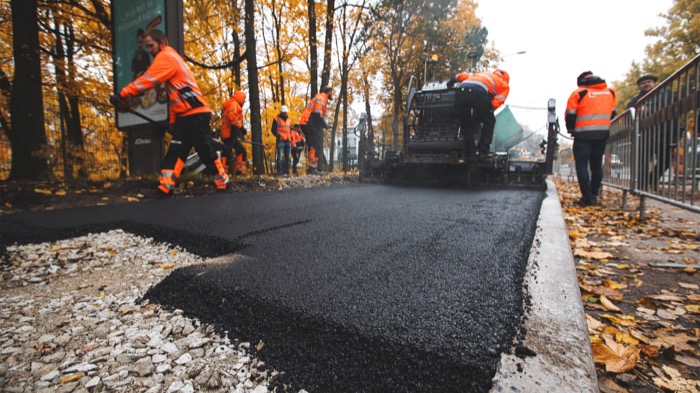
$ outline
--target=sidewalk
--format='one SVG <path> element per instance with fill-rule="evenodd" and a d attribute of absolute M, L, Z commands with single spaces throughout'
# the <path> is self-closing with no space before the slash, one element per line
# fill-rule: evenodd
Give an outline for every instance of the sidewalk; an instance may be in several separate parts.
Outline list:
<path fill-rule="evenodd" d="M 700 338 L 700 274 L 695 266 L 700 262 L 700 215 L 653 200 L 647 201 L 647 218 L 643 223 L 638 220 L 638 197 L 628 197 L 627 210 L 622 211 L 622 192 L 612 187 L 605 188 L 601 206 L 581 208 L 573 204 L 580 196 L 577 184 L 564 179 L 556 181 L 573 253 L 576 259 L 581 297 L 585 310 L 596 368 L 600 392 L 652 392 L 663 390 L 678 392 L 700 392 L 700 354 L 697 343 Z M 681 268 L 654 267 L 677 263 Z"/>

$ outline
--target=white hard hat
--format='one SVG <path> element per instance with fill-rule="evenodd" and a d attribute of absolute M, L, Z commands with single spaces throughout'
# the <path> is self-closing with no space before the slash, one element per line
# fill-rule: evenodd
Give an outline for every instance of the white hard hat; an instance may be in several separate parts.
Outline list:
<path fill-rule="evenodd" d="M 287 106 L 283 105 L 282 105 L 280 109 L 280 112 L 283 113 L 288 113 L 288 109 Z"/>

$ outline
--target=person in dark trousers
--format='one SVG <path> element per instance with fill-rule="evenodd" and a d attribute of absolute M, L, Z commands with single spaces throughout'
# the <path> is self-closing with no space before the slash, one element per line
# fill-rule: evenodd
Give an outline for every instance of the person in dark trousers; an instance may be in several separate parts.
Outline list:
<path fill-rule="evenodd" d="M 333 89 L 329 86 L 324 86 L 318 94 L 314 98 L 310 100 L 301 117 L 299 123 L 304 134 L 308 145 L 308 153 L 307 158 L 309 163 L 307 170 L 307 174 L 321 174 L 318 165 L 318 160 L 323 154 L 323 129 L 329 128 L 324 119 L 327 112 L 328 102 L 333 99 Z"/>
<path fill-rule="evenodd" d="M 277 175 L 289 175 L 291 148 L 291 131 L 291 122 L 288 118 L 288 108 L 283 104 L 280 109 L 280 113 L 275 118 L 272 123 L 271 132 L 276 138 L 276 149 L 277 151 L 276 158 Z"/>
<path fill-rule="evenodd" d="M 247 161 L 247 153 L 241 141 L 245 135 L 246 131 L 243 125 L 243 107 L 246 97 L 245 92 L 239 90 L 234 92 L 231 98 L 224 102 L 222 110 L 222 125 L 221 136 L 228 166 L 233 166 L 235 175 L 244 175 Z M 234 160 L 233 153 L 235 149 L 236 155 Z"/>
<path fill-rule="evenodd" d="M 599 194 L 603 177 L 603 158 L 606 146 L 606 142 L 610 135 L 611 120 L 615 117 L 616 93 L 608 87 L 605 81 L 590 71 L 585 71 L 577 79 L 578 88 L 573 92 L 568 100 L 565 115 L 566 130 L 574 137 L 573 151 L 578 181 L 582 197 L 576 204 L 583 206 L 594 206 L 598 204 L 597 198 Z"/>
<path fill-rule="evenodd" d="M 213 178 L 217 191 L 224 191 L 228 189 L 229 178 L 215 149 L 210 128 L 211 110 L 200 90 L 189 67 L 180 55 L 169 45 L 165 34 L 159 29 L 150 29 L 145 34 L 144 43 L 148 51 L 153 57 L 153 61 L 144 74 L 123 88 L 118 95 L 110 97 L 110 102 L 116 106 L 118 110 L 129 111 L 128 98 L 140 95 L 160 84 L 164 84 L 169 97 L 169 131 L 172 137 L 167 153 L 163 159 L 159 185 L 157 189 L 157 197 L 169 197 L 174 195 L 176 181 L 183 169 L 190 150 L 193 146 Z"/>
<path fill-rule="evenodd" d="M 633 108 L 641 98 L 652 90 L 656 85 L 657 77 L 650 75 L 646 75 L 641 77 L 637 80 L 637 84 L 639 91 L 638 95 L 631 99 L 627 105 L 625 109 Z"/>
<path fill-rule="evenodd" d="M 504 103 L 509 93 L 509 75 L 505 70 L 497 69 L 490 73 L 486 72 L 476 73 L 461 73 L 452 78 L 447 85 L 451 88 L 456 82 L 461 82 L 457 87 L 455 102 L 455 112 L 460 121 L 464 139 L 466 160 L 474 161 L 477 151 L 480 162 L 493 158 L 490 148 L 493 138 L 495 123 L 494 111 Z M 480 127 L 481 129 L 478 143 L 475 147 L 475 137 Z"/>
<path fill-rule="evenodd" d="M 292 171 L 294 175 L 298 175 L 297 165 L 298 165 L 301 155 L 304 150 L 305 146 L 305 141 L 299 125 L 295 124 L 292 129 L 291 136 L 291 150 L 293 162 L 292 163 Z"/>

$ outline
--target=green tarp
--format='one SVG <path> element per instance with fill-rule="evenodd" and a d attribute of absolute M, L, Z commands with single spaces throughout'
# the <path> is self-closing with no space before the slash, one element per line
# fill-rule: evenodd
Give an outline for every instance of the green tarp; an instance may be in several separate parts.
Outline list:
<path fill-rule="evenodd" d="M 496 115 L 496 120 L 494 132 L 493 146 L 493 150 L 497 152 L 506 152 L 521 141 L 523 137 L 523 129 L 518 123 L 508 106 L 505 106 L 503 110 Z"/>

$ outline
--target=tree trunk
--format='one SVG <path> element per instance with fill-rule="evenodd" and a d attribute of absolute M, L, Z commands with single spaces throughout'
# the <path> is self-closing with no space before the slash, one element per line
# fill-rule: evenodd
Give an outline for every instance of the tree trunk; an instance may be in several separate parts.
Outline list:
<path fill-rule="evenodd" d="M 310 60 L 310 97 L 314 97 L 318 92 L 318 57 L 317 48 L 316 25 L 315 5 L 314 0 L 307 0 L 308 8 L 309 38 L 310 54 L 309 52 Z"/>
<path fill-rule="evenodd" d="M 321 87 L 329 85 L 330 80 L 332 45 L 332 40 L 334 25 L 335 4 L 335 0 L 328 0 L 326 22 L 326 27 L 324 49 L 324 63 L 321 80 Z"/>
<path fill-rule="evenodd" d="M 394 106 L 392 123 L 393 145 L 393 151 L 399 151 L 399 122 L 400 112 L 403 102 L 401 87 L 401 78 L 395 78 L 393 85 L 393 106 Z"/>
<path fill-rule="evenodd" d="M 242 85 L 241 72 L 241 67 L 240 62 L 235 62 L 232 66 L 232 70 L 236 86 L 236 89 L 240 89 Z M 240 39 L 237 32 L 234 31 L 232 34 L 232 38 L 234 45 L 234 54 L 236 59 L 240 59 L 241 55 L 240 51 L 241 47 Z M 229 97 L 233 95 L 233 91 L 229 91 Z"/>
<path fill-rule="evenodd" d="M 255 4 L 254 0 L 245 0 L 245 36 L 247 59 L 247 66 L 249 81 L 249 96 L 251 119 L 251 133 L 253 144 L 253 169 L 254 173 L 259 175 L 264 173 L 262 133 L 260 98 L 256 53 L 255 24 Z"/>
<path fill-rule="evenodd" d="M 9 135 L 12 151 L 12 167 L 10 175 L 10 180 L 26 179 L 35 180 L 49 178 L 46 156 L 39 151 L 45 146 L 46 136 L 44 122 L 43 101 L 41 79 L 41 61 L 39 53 L 39 43 L 37 9 L 37 0 L 10 0 L 13 23 L 13 53 L 15 64 L 15 73 L 10 102 L 11 129 Z"/>

